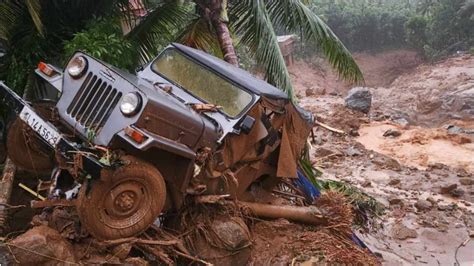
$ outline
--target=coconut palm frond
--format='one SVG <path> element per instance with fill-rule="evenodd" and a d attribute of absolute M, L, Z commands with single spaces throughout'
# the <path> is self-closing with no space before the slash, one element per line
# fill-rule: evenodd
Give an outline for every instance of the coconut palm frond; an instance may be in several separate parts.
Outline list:
<path fill-rule="evenodd" d="M 363 83 L 364 79 L 361 71 L 350 53 L 344 45 L 326 24 L 300 0 L 268 0 L 268 11 L 273 23 L 278 26 L 287 30 L 300 32 L 304 38 L 315 41 L 326 57 L 331 65 L 335 68 L 341 77 L 346 80 L 358 83 Z"/>
<path fill-rule="evenodd" d="M 178 37 L 178 42 L 188 46 L 202 50 L 221 58 L 223 57 L 219 44 L 215 36 L 213 29 L 209 23 L 203 18 L 197 18 L 192 21 L 184 31 L 182 35 Z"/>
<path fill-rule="evenodd" d="M 24 12 L 22 5 L 12 1 L 5 1 L 0 3 L 0 39 L 4 40 L 6 41 L 10 39 L 12 27 L 16 24 L 18 20 Z"/>
<path fill-rule="evenodd" d="M 37 30 L 40 34 L 41 35 L 43 35 L 43 25 L 41 19 L 41 5 L 39 0 L 26 0 L 25 3 L 27 7 L 32 20 Z"/>
<path fill-rule="evenodd" d="M 459 12 L 461 16 L 466 17 L 470 17 L 472 20 L 474 17 L 474 0 L 467 0 L 463 5 Z"/>
<path fill-rule="evenodd" d="M 141 22 L 126 36 L 129 38 L 138 42 L 140 46 L 140 56 L 146 61 L 154 57 L 161 47 L 164 42 L 169 42 L 174 41 L 179 32 L 180 32 L 189 25 L 191 19 L 195 18 L 186 6 L 181 5 L 171 1 L 158 6 L 145 17 L 141 19 Z"/>
<path fill-rule="evenodd" d="M 262 67 L 264 67 L 267 81 L 272 84 L 288 93 L 291 99 L 294 96 L 289 73 L 286 67 L 284 58 L 280 50 L 275 32 L 264 1 L 260 0 L 242 0 L 232 6 L 231 12 L 233 17 L 238 18 L 236 21 L 233 21 L 232 26 L 235 30 L 236 34 L 240 37 L 240 42 L 248 46 Z"/>

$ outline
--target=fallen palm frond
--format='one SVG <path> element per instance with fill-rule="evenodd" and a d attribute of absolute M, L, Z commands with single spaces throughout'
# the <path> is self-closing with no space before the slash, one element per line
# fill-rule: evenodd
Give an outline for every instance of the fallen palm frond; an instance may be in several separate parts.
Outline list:
<path fill-rule="evenodd" d="M 349 203 L 352 205 L 352 209 L 355 215 L 353 223 L 357 226 L 362 228 L 365 230 L 372 228 L 376 221 L 384 212 L 384 207 L 377 200 L 358 189 L 344 182 L 332 180 L 325 180 L 320 178 L 322 175 L 322 171 L 312 166 L 309 160 L 302 158 L 299 162 L 300 168 L 311 183 L 322 192 L 329 192 L 334 191 L 342 193 L 347 198 Z"/>
<path fill-rule="evenodd" d="M 365 230 L 372 229 L 376 222 L 383 214 L 385 210 L 382 204 L 372 197 L 358 189 L 346 183 L 338 181 L 330 180 L 317 180 L 323 189 L 323 191 L 336 191 L 342 193 L 347 198 L 349 203 L 352 205 L 352 209 L 355 215 L 353 224 Z"/>

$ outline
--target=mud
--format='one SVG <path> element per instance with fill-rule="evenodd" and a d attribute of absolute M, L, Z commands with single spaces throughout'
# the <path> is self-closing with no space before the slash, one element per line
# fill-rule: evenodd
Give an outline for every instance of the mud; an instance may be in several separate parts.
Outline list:
<path fill-rule="evenodd" d="M 381 257 L 384 265 L 411 265 L 416 264 L 439 265 L 453 265 L 456 261 L 463 265 L 471 265 L 474 261 L 474 242 L 470 236 L 474 230 L 474 191 L 472 183 L 474 179 L 474 150 L 472 100 L 474 85 L 474 56 L 458 56 L 433 64 L 421 64 L 420 60 L 410 61 L 414 54 L 404 51 L 397 51 L 371 56 L 360 62 L 369 62 L 374 65 L 388 64 L 382 71 L 389 71 L 383 75 L 373 68 L 362 66 L 374 96 L 372 110 L 366 115 L 348 110 L 344 107 L 343 99 L 348 87 L 330 81 L 323 85 L 328 93 L 306 97 L 306 92 L 313 85 L 328 80 L 328 75 L 321 75 L 321 69 L 298 69 L 302 73 L 310 73 L 303 78 L 313 75 L 314 81 L 306 80 L 306 85 L 298 81 L 304 79 L 296 77 L 301 105 L 313 111 L 319 120 L 332 127 L 345 130 L 345 136 L 317 127 L 311 151 L 313 163 L 323 171 L 322 178 L 347 182 L 376 198 L 386 206 L 386 213 L 381 218 L 381 223 L 361 235 L 370 248 Z M 391 61 L 386 58 L 396 53 L 409 61 Z M 398 134 L 385 133 L 389 130 Z M 420 207 L 423 202 L 430 202 Z"/>
<path fill-rule="evenodd" d="M 408 50 L 395 50 L 377 54 L 361 53 L 355 53 L 353 56 L 364 74 L 366 85 L 370 87 L 387 86 L 400 76 L 409 72 L 414 69 L 422 63 L 422 59 L 416 52 Z M 289 68 L 293 84 L 298 91 L 298 95 L 304 97 L 306 89 L 313 89 L 316 94 L 323 91 L 327 94 L 336 93 L 343 94 L 354 86 L 350 83 L 342 81 L 323 58 L 312 58 L 307 61 L 298 61 Z"/>
<path fill-rule="evenodd" d="M 474 145 L 472 136 L 464 134 L 449 134 L 446 129 L 442 128 L 431 129 L 419 127 L 413 127 L 405 130 L 392 123 L 383 123 L 375 122 L 370 124 L 362 126 L 359 132 L 360 136 L 356 140 L 361 143 L 368 149 L 388 155 L 396 159 L 404 165 L 420 169 L 425 170 L 431 165 L 438 163 L 444 164 L 456 168 L 464 169 L 469 172 L 474 172 Z M 388 138 L 383 136 L 384 132 L 391 129 L 400 130 L 401 136 L 394 138 Z"/>

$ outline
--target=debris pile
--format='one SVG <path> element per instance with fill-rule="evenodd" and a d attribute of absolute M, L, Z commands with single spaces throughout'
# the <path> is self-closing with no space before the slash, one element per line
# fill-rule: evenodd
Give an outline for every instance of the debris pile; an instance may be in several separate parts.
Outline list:
<path fill-rule="evenodd" d="M 244 265 L 248 263 L 290 263 L 314 260 L 323 263 L 358 263 L 372 265 L 378 265 L 377 259 L 367 250 L 356 245 L 351 238 L 353 217 L 351 207 L 346 201 L 346 197 L 339 193 L 327 192 L 317 201 L 315 207 L 328 218 L 326 224 L 319 226 L 292 223 L 285 219 L 278 219 L 274 221 L 266 221 L 256 218 L 247 206 L 240 206 L 234 201 L 220 200 L 189 206 L 180 214 L 160 220 L 161 225 L 154 225 L 139 236 L 102 241 L 91 237 L 81 225 L 74 207 L 58 207 L 44 209 L 42 213 L 32 218 L 31 229 L 13 239 L 5 239 L 2 248 L 8 255 L 1 261 L 5 263 L 12 262 L 23 264 L 102 264 L 106 263 L 142 265 L 155 262 L 162 264 L 190 263 L 222 265 Z"/>

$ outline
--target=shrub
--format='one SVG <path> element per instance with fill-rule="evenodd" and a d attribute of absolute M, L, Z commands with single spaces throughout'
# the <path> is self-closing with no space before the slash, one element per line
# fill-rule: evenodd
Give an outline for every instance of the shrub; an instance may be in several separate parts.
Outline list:
<path fill-rule="evenodd" d="M 67 60 L 74 52 L 79 50 L 108 63 L 114 66 L 131 71 L 138 65 L 138 56 L 137 51 L 134 47 L 132 42 L 124 38 L 122 32 L 119 21 L 101 20 L 91 22 L 86 30 L 75 34 L 73 39 L 65 42 L 64 49 L 64 59 Z"/>
<path fill-rule="evenodd" d="M 407 43 L 412 47 L 419 50 L 423 50 L 423 48 L 427 43 L 427 37 L 426 33 L 427 29 L 428 21 L 425 17 L 421 16 L 415 16 L 411 18 L 408 21 L 405 26 L 406 32 Z"/>

